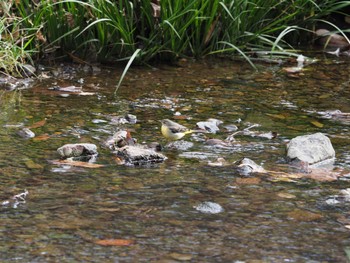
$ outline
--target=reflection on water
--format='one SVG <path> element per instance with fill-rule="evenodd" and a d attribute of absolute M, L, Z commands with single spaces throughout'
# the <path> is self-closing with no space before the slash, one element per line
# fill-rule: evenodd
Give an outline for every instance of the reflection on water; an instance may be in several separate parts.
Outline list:
<path fill-rule="evenodd" d="M 336 166 L 349 169 L 349 117 L 327 118 L 322 112 L 334 110 L 350 113 L 349 61 L 333 60 L 328 58 L 311 65 L 299 74 L 288 75 L 280 67 L 267 65 L 261 67 L 259 71 L 254 71 L 246 65 L 224 61 L 209 61 L 205 63 L 184 63 L 181 67 L 133 68 L 116 96 L 112 95 L 121 70 L 104 69 L 99 75 L 75 75 L 71 78 L 59 78 L 39 81 L 30 89 L 19 91 L 0 91 L 0 156 L 1 200 L 6 200 L 27 189 L 29 194 L 25 202 L 15 208 L 11 205 L 1 205 L 0 248 L 0 261 L 32 262 L 158 262 L 188 261 L 193 262 L 226 262 L 259 260 L 256 262 L 346 262 L 350 246 L 348 225 L 350 225 L 349 201 L 339 197 L 339 191 L 350 187 L 349 180 L 345 177 L 330 183 L 304 179 L 288 181 L 273 181 L 268 174 L 242 177 L 231 166 L 213 167 L 207 164 L 221 156 L 230 164 L 245 156 L 271 170 L 281 169 L 287 140 L 296 136 L 322 131 L 330 137 L 337 154 Z M 241 130 L 254 125 L 255 134 L 278 133 L 278 138 L 271 139 L 238 132 L 232 147 L 212 147 L 204 144 L 202 137 L 185 137 L 195 145 L 186 151 L 167 150 L 163 153 L 169 158 L 165 163 L 149 167 L 128 167 L 118 165 L 112 153 L 101 147 L 101 142 L 120 128 L 130 128 L 140 144 L 155 141 L 167 143 L 161 136 L 158 119 L 174 119 L 189 127 L 209 118 L 216 118 L 223 121 L 220 131 L 211 137 L 223 140 L 231 134 L 223 127 L 234 124 Z M 97 162 L 106 166 L 94 169 L 53 164 L 49 161 L 59 158 L 55 150 L 65 143 L 90 142 L 98 145 L 100 154 Z M 137 124 L 118 124 L 112 121 L 114 117 L 132 113 L 138 117 Z M 67 93 L 53 89 L 54 85 L 69 86 L 81 86 L 86 94 Z M 209 202 L 219 205 L 224 209 L 214 214 L 203 213 L 198 207 Z M 33 138 L 27 139 L 18 136 L 17 131 L 27 126 L 37 135 Z M 106 240 L 113 240 L 112 245 L 106 245 Z"/>

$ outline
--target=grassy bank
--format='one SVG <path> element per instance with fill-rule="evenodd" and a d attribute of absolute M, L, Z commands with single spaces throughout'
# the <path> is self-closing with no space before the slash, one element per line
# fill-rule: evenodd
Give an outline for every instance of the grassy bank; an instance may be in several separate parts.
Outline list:
<path fill-rule="evenodd" d="M 317 20 L 339 11 L 346 6 L 350 6 L 350 1 L 268 0 L 249 1 L 245 0 L 195 0 L 191 1 L 179 0 L 142 1 L 134 0 L 90 0 L 86 1 L 72 0 L 57 1 L 53 0 L 24 0 L 18 1 L 4 0 L 0 3 L 2 12 L 0 27 L 1 38 L 0 43 L 2 62 L 0 66 L 7 74 L 20 73 L 21 64 L 28 63 L 35 53 L 35 58 L 54 58 L 65 57 L 87 59 L 91 61 L 109 62 L 126 61 L 140 49 L 135 59 L 140 63 L 156 60 L 170 61 L 186 56 L 199 58 L 211 54 L 223 53 L 228 55 L 239 54 L 249 60 L 250 55 L 256 51 L 285 52 L 298 44 L 309 40 L 308 30 L 312 30 Z"/>

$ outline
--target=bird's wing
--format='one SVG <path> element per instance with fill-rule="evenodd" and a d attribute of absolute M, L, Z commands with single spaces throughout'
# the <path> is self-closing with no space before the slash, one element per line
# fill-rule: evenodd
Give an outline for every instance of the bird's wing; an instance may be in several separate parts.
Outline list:
<path fill-rule="evenodd" d="M 174 133 L 184 132 L 188 130 L 186 127 L 179 125 L 176 127 L 169 127 L 169 128 L 173 134 Z"/>

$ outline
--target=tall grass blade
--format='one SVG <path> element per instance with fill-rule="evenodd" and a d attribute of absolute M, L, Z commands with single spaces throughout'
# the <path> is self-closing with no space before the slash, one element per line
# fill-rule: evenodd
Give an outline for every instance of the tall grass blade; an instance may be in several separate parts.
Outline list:
<path fill-rule="evenodd" d="M 179 34 L 171 23 L 167 20 L 166 20 L 163 22 L 169 25 L 169 26 L 173 31 L 180 40 L 181 38 Z"/>
<path fill-rule="evenodd" d="M 76 37 L 76 38 L 83 34 L 86 31 L 91 27 L 93 27 L 95 24 L 108 21 L 111 21 L 111 19 L 107 18 L 102 18 L 104 19 L 99 19 L 93 22 L 83 29 Z"/>
<path fill-rule="evenodd" d="M 256 70 L 257 70 L 257 68 L 253 62 L 251 60 L 241 49 L 234 45 L 230 43 L 222 41 L 220 41 L 219 44 L 223 44 L 231 47 L 228 49 L 224 49 L 212 52 L 211 53 L 211 54 L 227 52 L 228 51 L 236 51 L 241 54 L 252 67 Z"/>
<path fill-rule="evenodd" d="M 321 20 L 322 19 L 318 20 L 318 21 L 328 24 L 336 29 L 337 31 L 338 32 L 344 37 L 349 44 L 350 44 L 350 40 L 345 33 L 345 32 L 349 32 L 349 30 L 342 30 L 334 24 L 325 20 Z"/>
<path fill-rule="evenodd" d="M 137 49 L 130 58 L 126 66 L 118 83 L 114 92 L 114 94 L 116 94 L 124 78 L 132 63 L 138 54 L 141 50 L 142 49 Z"/>
<path fill-rule="evenodd" d="M 289 26 L 280 33 L 273 44 L 273 45 L 271 49 L 271 51 L 275 51 L 276 47 L 281 50 L 283 50 L 283 48 L 282 48 L 278 45 L 283 38 L 288 34 L 291 32 L 295 31 L 298 28 L 295 26 Z"/>

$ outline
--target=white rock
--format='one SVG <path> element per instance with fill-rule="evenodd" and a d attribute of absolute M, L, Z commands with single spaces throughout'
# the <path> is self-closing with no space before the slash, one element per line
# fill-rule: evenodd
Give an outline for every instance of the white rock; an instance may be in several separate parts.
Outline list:
<path fill-rule="evenodd" d="M 287 146 L 287 157 L 292 160 L 296 158 L 307 163 L 312 164 L 320 162 L 325 160 L 330 159 L 335 157 L 335 152 L 330 140 L 330 139 L 321 133 L 316 133 L 310 135 L 298 136 L 290 141 Z"/>

